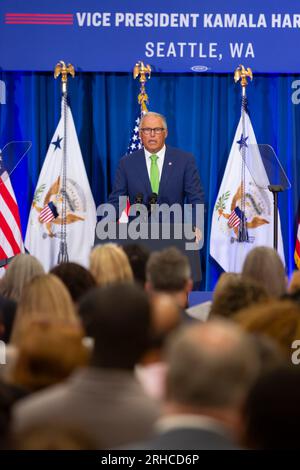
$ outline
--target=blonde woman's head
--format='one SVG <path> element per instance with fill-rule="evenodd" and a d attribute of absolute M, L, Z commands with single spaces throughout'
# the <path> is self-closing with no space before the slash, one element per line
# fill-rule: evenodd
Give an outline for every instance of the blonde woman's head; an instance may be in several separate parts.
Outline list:
<path fill-rule="evenodd" d="M 99 246 L 93 249 L 90 256 L 90 270 L 98 285 L 102 286 L 120 282 L 128 282 L 133 281 L 133 273 L 128 258 L 122 249 L 116 245 L 109 243 L 102 246 Z"/>
<path fill-rule="evenodd" d="M 12 333 L 12 343 L 16 344 L 19 343 L 27 324 L 35 320 L 40 321 L 61 321 L 67 323 L 79 323 L 79 318 L 75 310 L 70 294 L 60 279 L 51 274 L 45 274 L 36 277 L 25 287 L 18 306 Z"/>

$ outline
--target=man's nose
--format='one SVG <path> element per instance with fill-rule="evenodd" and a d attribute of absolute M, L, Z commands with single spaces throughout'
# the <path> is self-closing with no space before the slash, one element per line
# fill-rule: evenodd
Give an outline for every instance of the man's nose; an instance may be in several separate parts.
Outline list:
<path fill-rule="evenodd" d="M 155 129 L 150 129 L 150 133 L 151 137 L 153 135 L 155 135 Z"/>

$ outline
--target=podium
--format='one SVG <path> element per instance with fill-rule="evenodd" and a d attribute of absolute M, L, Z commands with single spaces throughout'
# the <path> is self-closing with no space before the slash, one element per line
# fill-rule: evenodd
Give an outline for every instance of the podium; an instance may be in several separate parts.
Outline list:
<path fill-rule="evenodd" d="M 194 281 L 194 290 L 198 290 L 202 276 L 201 272 L 200 251 L 203 245 L 203 240 L 199 244 L 195 243 L 195 238 L 191 230 L 191 224 L 180 224 L 150 223 L 142 223 L 138 226 L 132 225 L 134 222 L 128 223 L 124 223 L 108 222 L 105 227 L 105 232 L 97 223 L 95 238 L 95 245 L 110 243 L 115 243 L 121 246 L 132 244 L 140 244 L 148 248 L 150 252 L 162 250 L 171 247 L 175 247 L 188 257 L 191 268 L 193 283 Z"/>

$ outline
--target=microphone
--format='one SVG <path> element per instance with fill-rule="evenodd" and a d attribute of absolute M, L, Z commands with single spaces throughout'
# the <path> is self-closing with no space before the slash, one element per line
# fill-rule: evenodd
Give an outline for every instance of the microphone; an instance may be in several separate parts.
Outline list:
<path fill-rule="evenodd" d="M 134 200 L 134 204 L 142 204 L 143 202 L 143 194 L 141 193 L 137 193 Z"/>
<path fill-rule="evenodd" d="M 138 192 L 135 196 L 133 205 L 135 206 L 136 213 L 136 217 L 137 216 L 141 214 L 141 207 L 143 203 L 143 193 Z M 134 216 L 131 214 L 131 210 L 129 210 L 129 216 Z"/>
<path fill-rule="evenodd" d="M 149 197 L 148 202 L 148 209 L 149 217 L 152 213 L 154 215 L 155 210 L 155 206 L 157 203 L 158 198 L 158 194 L 153 192 Z"/>

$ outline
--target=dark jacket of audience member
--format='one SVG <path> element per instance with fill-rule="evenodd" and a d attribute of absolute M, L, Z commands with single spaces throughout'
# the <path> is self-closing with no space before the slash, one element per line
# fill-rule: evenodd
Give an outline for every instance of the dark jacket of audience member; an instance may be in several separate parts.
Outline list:
<path fill-rule="evenodd" d="M 291 450 L 300 448 L 300 408 L 299 404 L 300 388 L 300 375 L 299 366 L 291 366 L 286 368 L 282 368 L 261 376 L 251 390 L 245 404 L 243 412 L 245 425 L 245 432 L 243 444 L 249 448 L 267 450 Z"/>
<path fill-rule="evenodd" d="M 151 320 L 149 300 L 144 292 L 133 284 L 123 284 L 102 288 L 96 288 L 88 293 L 80 302 L 80 311 L 89 311 L 89 333 L 94 337 L 94 345 L 90 367 L 83 368 L 69 378 L 65 383 L 36 394 L 15 406 L 14 414 L 14 428 L 16 432 L 23 432 L 30 428 L 42 425 L 55 425 L 59 430 L 66 429 L 81 430 L 91 442 L 95 441 L 98 448 L 112 448 L 149 435 L 158 414 L 158 405 L 146 396 L 134 375 L 134 367 L 148 347 L 151 336 Z"/>

